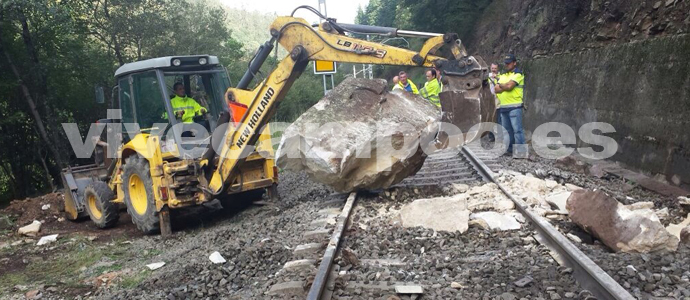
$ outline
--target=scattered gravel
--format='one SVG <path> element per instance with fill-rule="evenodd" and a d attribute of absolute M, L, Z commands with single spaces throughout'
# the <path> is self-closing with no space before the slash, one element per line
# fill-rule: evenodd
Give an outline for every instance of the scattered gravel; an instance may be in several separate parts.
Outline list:
<path fill-rule="evenodd" d="M 214 217 L 213 226 L 193 231 L 189 229 L 175 233 L 171 238 L 165 239 L 159 236 L 148 237 L 134 241 L 131 251 L 159 249 L 163 253 L 152 258 L 151 262 L 165 261 L 167 265 L 155 271 L 136 287 L 128 290 L 119 290 L 103 291 L 96 296 L 106 299 L 198 299 L 230 297 L 238 299 L 263 299 L 267 297 L 263 294 L 278 281 L 275 275 L 292 256 L 292 250 L 296 245 L 303 244 L 302 235 L 307 229 L 308 224 L 316 218 L 316 213 L 320 208 L 318 203 L 334 198 L 332 192 L 325 186 L 311 182 L 304 173 L 282 172 L 279 188 L 281 199 L 277 202 L 262 206 L 239 207 L 239 211 L 235 216 L 227 217 L 238 209 L 227 208 Z M 213 251 L 218 251 L 228 262 L 221 264 L 212 264 L 208 257 Z"/>
<path fill-rule="evenodd" d="M 560 299 L 568 296 L 584 298 L 590 293 L 581 289 L 570 274 L 572 270 L 561 267 L 548 255 L 548 250 L 532 239 L 533 231 L 528 225 L 517 231 L 492 232 L 473 227 L 466 233 L 435 232 L 424 228 L 402 228 L 396 216 L 401 203 L 413 201 L 418 196 L 400 197 L 394 201 L 375 195 L 360 197 L 352 221 L 352 225 L 340 249 L 351 249 L 361 262 L 373 259 L 395 259 L 402 261 L 403 265 L 387 266 L 365 263 L 353 265 L 349 259 L 336 258 L 336 262 L 345 273 L 340 278 L 334 294 L 342 299 L 392 299 L 386 297 L 396 295 L 390 290 L 362 289 L 361 284 L 377 284 L 381 282 L 391 285 L 397 282 L 422 285 L 424 289 L 421 299 L 514 299 L 527 298 Z"/>

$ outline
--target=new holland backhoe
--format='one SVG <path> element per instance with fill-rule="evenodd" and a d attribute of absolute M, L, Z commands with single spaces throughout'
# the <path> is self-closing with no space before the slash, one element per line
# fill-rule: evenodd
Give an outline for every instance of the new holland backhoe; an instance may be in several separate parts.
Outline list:
<path fill-rule="evenodd" d="M 392 28 L 338 23 L 321 15 L 312 7 L 302 6 L 294 10 L 307 9 L 324 18 L 321 24 L 312 26 L 304 19 L 291 16 L 278 17 L 270 27 L 271 38 L 258 49 L 243 77 L 235 87 L 230 87 L 227 74 L 216 57 L 207 55 L 163 57 L 127 64 L 116 70 L 117 90 L 121 118 L 101 120 L 106 123 L 137 124 L 138 131 L 116 144 L 99 141 L 103 153 L 111 151 L 117 154 L 115 159 L 101 159 L 94 165 L 68 168 L 63 174 L 65 190 L 65 209 L 71 220 L 87 216 L 100 228 L 113 227 L 118 219 L 119 206 L 124 205 L 139 229 L 147 233 L 160 232 L 170 234 L 169 210 L 203 203 L 225 196 L 268 188 L 270 196 L 276 196 L 277 172 L 272 157 L 273 151 L 267 124 L 289 89 L 311 61 L 320 61 L 426 67 L 434 67 L 442 72 L 444 87 L 441 98 L 444 121 L 454 123 L 465 132 L 473 125 L 493 118 L 494 102 L 487 85 L 488 68 L 481 58 L 468 55 L 456 34 L 442 34 L 407 31 Z M 175 116 L 170 100 L 173 84 L 182 81 L 188 94 L 206 108 L 208 114 L 191 124 L 182 124 Z M 354 38 L 352 34 L 415 37 L 426 38 L 419 52 Z M 290 53 L 251 90 L 250 85 L 277 42 Z M 443 46 L 449 53 L 447 58 L 434 55 Z"/>

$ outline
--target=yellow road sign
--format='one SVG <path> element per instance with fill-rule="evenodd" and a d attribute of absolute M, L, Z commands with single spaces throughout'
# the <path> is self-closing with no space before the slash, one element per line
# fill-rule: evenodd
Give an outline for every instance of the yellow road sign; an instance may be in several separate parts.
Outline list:
<path fill-rule="evenodd" d="M 313 65 L 314 65 L 314 74 L 333 74 L 337 72 L 336 62 L 332 61 L 328 61 L 316 60 Z"/>

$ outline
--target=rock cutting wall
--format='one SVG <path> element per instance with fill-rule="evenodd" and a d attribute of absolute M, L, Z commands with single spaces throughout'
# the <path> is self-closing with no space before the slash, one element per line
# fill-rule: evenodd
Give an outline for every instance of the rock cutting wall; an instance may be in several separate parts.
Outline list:
<path fill-rule="evenodd" d="M 690 122 L 688 116 L 690 112 L 690 17 L 690 1 L 684 0 L 650 1 L 514 0 L 495 0 L 478 23 L 475 36 L 467 43 L 474 53 L 498 61 L 502 53 L 517 53 L 526 74 L 525 100 L 529 108 L 525 118 L 526 130 L 531 131 L 541 124 L 556 121 L 566 123 L 576 131 L 584 124 L 590 122 L 607 122 L 614 126 L 616 133 L 606 134 L 618 141 L 619 149 L 613 159 L 634 168 L 649 172 L 673 184 L 690 187 Z"/>

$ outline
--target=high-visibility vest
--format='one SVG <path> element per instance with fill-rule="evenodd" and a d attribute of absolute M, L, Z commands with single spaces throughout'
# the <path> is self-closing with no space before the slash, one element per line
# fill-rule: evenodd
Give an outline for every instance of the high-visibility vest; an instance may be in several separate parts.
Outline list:
<path fill-rule="evenodd" d="M 419 92 L 415 84 L 409 79 L 407 79 L 408 84 L 407 85 L 403 85 L 401 81 L 398 83 L 403 90 L 405 90 L 414 94 L 419 94 Z"/>
<path fill-rule="evenodd" d="M 177 95 L 171 99 L 171 103 L 173 110 L 173 112 L 176 116 L 179 111 L 183 111 L 184 113 L 181 119 L 183 123 L 192 123 L 194 117 L 206 111 L 206 109 L 200 105 L 197 101 L 190 97 L 181 97 Z M 165 113 L 163 118 L 167 119 L 167 113 Z"/>
<path fill-rule="evenodd" d="M 424 86 L 420 91 L 420 95 L 431 102 L 433 104 L 438 107 L 441 107 L 439 95 L 441 91 L 441 86 L 436 78 L 426 82 Z"/>
<path fill-rule="evenodd" d="M 512 90 L 503 92 L 496 94 L 500 102 L 500 107 L 502 108 L 519 107 L 523 105 L 524 76 L 522 73 L 522 71 L 516 68 L 513 72 L 510 72 L 502 74 L 498 77 L 498 84 L 506 84 L 512 81 L 516 82 L 516 86 Z"/>

